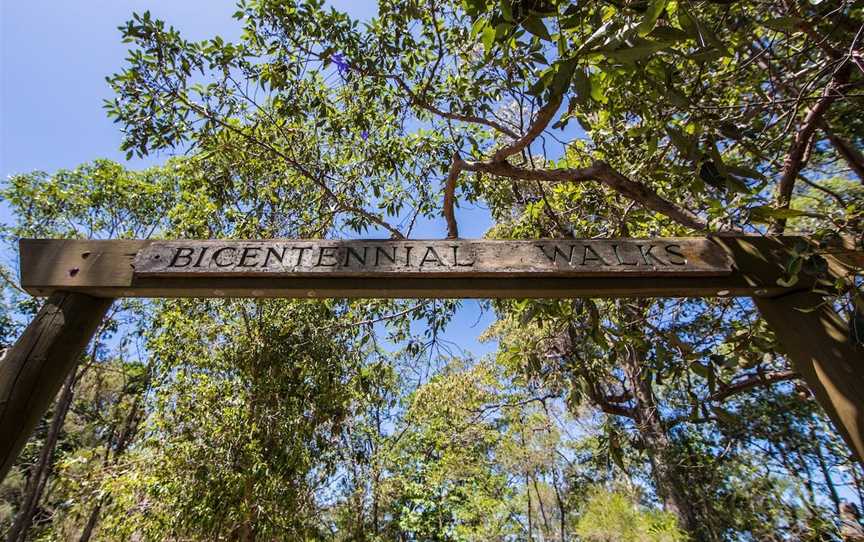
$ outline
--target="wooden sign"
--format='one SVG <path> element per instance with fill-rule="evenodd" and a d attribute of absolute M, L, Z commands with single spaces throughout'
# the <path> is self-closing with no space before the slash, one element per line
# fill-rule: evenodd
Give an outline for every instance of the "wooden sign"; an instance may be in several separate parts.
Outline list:
<path fill-rule="evenodd" d="M 785 250 L 801 240 L 795 237 L 773 239 L 755 235 L 729 237 L 581 240 L 495 241 L 491 240 L 411 241 L 190 240 L 186 241 L 21 239 L 20 244 L 20 276 L 22 288 L 36 296 L 46 296 L 58 291 L 77 292 L 99 297 L 443 298 L 557 298 L 634 296 L 647 297 L 778 295 L 790 289 L 777 282 L 785 277 Z"/>
<path fill-rule="evenodd" d="M 387 277 L 429 277 L 458 275 L 479 277 L 550 276 L 684 276 L 688 275 L 717 276 L 731 273 L 731 264 L 726 254 L 716 245 L 705 239 L 645 240 L 617 239 L 613 240 L 465 241 L 392 241 L 382 240 L 326 241 L 271 240 L 257 241 L 154 241 L 138 253 L 133 262 L 134 277 L 270 277 L 274 276 Z"/>

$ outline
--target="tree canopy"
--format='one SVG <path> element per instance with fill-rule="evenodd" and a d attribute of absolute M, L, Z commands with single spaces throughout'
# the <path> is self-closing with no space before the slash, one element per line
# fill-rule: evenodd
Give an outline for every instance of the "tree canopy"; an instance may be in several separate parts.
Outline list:
<path fill-rule="evenodd" d="M 0 516 L 9 539 L 144 540 L 712 540 L 862 540 L 853 505 L 864 502 L 864 472 L 802 382 L 750 301 L 719 299 L 516 300 L 484 302 L 497 320 L 483 335 L 498 346 L 489 359 L 451 351 L 440 337 L 460 303 L 452 300 L 174 300 L 118 302 L 0 490 Z M 862 240 L 864 201 L 864 124 L 859 113 L 864 75 L 864 3 L 845 0 L 607 0 L 587 3 L 549 0 L 379 1 L 377 16 L 360 22 L 316 0 L 240 0 L 234 15 L 243 28 L 242 39 L 192 41 L 145 11 L 118 29 L 130 49 L 122 70 L 106 78 L 115 96 L 104 107 L 120 129 L 126 156 L 172 153 L 164 164 L 138 171 L 100 159 L 70 170 L 16 174 L 0 190 L 13 215 L 3 237 L 140 238 L 334 238 L 363 235 L 410 238 L 423 220 L 441 225 L 441 237 L 458 238 L 462 205 L 480 203 L 490 211 L 489 239 L 632 237 L 802 232 L 827 245 L 839 236 Z M 797 247 L 785 256 L 784 285 L 810 276 L 858 334 L 864 325 L 860 270 L 833 273 L 817 244 Z M 0 342 L 7 346 L 36 306 L 3 271 Z"/>

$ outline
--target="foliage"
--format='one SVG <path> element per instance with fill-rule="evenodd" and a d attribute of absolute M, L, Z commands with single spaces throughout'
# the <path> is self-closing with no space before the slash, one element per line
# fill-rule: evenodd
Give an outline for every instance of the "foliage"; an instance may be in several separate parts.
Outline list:
<path fill-rule="evenodd" d="M 671 542 L 687 540 L 685 535 L 678 529 L 675 518 L 667 513 L 658 512 L 653 510 L 640 510 L 637 505 L 624 494 L 602 491 L 596 492 L 590 497 L 576 526 L 575 533 L 583 540 L 591 542 L 625 542 L 632 541 Z"/>
<path fill-rule="evenodd" d="M 860 270 L 831 271 L 828 245 L 840 235 L 861 238 L 864 125 L 859 118 L 862 8 L 859 2 L 658 0 L 613 2 L 381 0 L 376 18 L 359 22 L 317 0 L 243 0 L 234 14 L 244 32 L 235 44 L 216 36 L 196 43 L 148 13 L 135 14 L 119 29 L 130 50 L 123 69 L 107 79 L 116 95 L 104 105 L 120 128 L 127 156 L 167 152 L 184 154 L 139 172 L 101 159 L 70 170 L 13 175 L 0 190 L 13 215 L 3 237 L 132 238 L 326 238 L 362 235 L 410 237 L 420 222 L 444 216 L 449 237 L 458 236 L 458 203 L 479 201 L 490 210 L 492 239 L 690 235 L 734 230 L 762 234 L 801 230 L 818 239 L 787 254 L 785 284 L 814 284 L 861 321 Z M 494 360 L 452 359 L 439 340 L 458 304 L 452 301 L 330 300 L 325 302 L 233 300 L 119 302 L 83 366 L 29 534 L 46 539 L 245 540 L 592 540 L 838 540 L 838 505 L 864 496 L 864 476 L 749 302 L 722 298 L 699 300 L 511 300 L 490 302 L 498 320 L 486 334 L 500 343 Z M 19 512 L 54 414 L 48 413 L 0 491 L 0 516 L 6 524 Z M 9 293 L 4 281 L 0 339 L 6 345 L 37 304 Z"/>

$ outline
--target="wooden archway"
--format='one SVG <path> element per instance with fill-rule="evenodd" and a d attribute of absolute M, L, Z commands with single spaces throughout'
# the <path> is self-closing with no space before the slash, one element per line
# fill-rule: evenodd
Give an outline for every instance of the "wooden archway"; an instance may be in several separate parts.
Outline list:
<path fill-rule="evenodd" d="M 699 297 L 751 296 L 783 347 L 793 368 L 805 381 L 858 460 L 864 464 L 864 348 L 850 336 L 849 326 L 813 288 L 813 282 L 803 279 L 788 287 L 782 286 L 790 247 L 808 242 L 802 237 L 739 236 L 704 238 L 504 241 L 475 240 L 429 241 L 350 240 L 346 241 L 275 240 L 259 241 L 137 241 L 21 240 L 20 245 L 20 286 L 32 295 L 49 297 L 37 315 L 0 364 L 0 480 L 3 479 L 116 297 L 452 298 Z M 864 266 L 864 254 L 851 244 L 841 244 L 825 254 L 833 274 Z"/>

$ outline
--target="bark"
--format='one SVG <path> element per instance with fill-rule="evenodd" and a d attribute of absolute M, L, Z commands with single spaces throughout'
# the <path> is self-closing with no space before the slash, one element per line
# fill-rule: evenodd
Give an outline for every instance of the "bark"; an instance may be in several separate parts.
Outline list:
<path fill-rule="evenodd" d="M 558 508 L 559 516 L 560 541 L 565 542 L 566 538 L 566 508 L 559 488 L 557 470 L 553 470 L 553 485 L 555 492 L 556 500 Z"/>
<path fill-rule="evenodd" d="M 815 448 L 820 469 L 828 490 L 828 493 L 837 511 L 839 512 L 841 501 L 822 450 L 822 444 L 815 430 L 811 430 L 811 437 L 815 444 Z"/>
<path fill-rule="evenodd" d="M 443 214 L 447 224 L 447 239 L 454 239 L 458 238 L 458 224 L 455 215 L 455 190 L 459 175 L 462 169 L 461 164 L 462 162 L 458 154 L 454 154 L 445 184 L 443 208 Z"/>
<path fill-rule="evenodd" d="M 550 525 L 541 494 L 540 493 L 539 486 L 537 482 L 536 476 L 532 475 L 532 484 L 534 488 L 535 492 L 537 496 L 538 506 L 541 516 L 543 520 L 544 530 L 544 534 L 552 532 L 552 529 Z"/>
<path fill-rule="evenodd" d="M 83 294 L 57 291 L 46 300 L 36 316 L 6 355 L 0 365 L 0 481 L 4 478 L 39 422 L 54 402 L 67 377 L 79 363 L 80 357 L 112 303 L 112 299 L 96 298 Z"/>
<path fill-rule="evenodd" d="M 24 499 L 13 524 L 7 536 L 7 542 L 23 542 L 32 524 L 32 520 L 48 479 L 55 450 L 59 435 L 73 400 L 77 371 L 73 371 L 67 378 L 62 389 L 48 433 L 42 447 L 38 461 L 26 485 Z"/>
<path fill-rule="evenodd" d="M 793 139 L 783 165 L 780 180 L 778 184 L 776 199 L 778 208 L 789 208 L 793 193 L 795 181 L 806 164 L 807 149 L 811 146 L 816 128 L 821 124 L 824 115 L 838 98 L 842 97 L 841 89 L 848 81 L 851 70 L 851 65 L 846 65 L 839 70 L 825 88 L 820 98 L 807 113 Z M 782 234 L 785 229 L 786 223 L 786 218 L 777 218 L 772 228 L 773 233 Z"/>
<path fill-rule="evenodd" d="M 846 162 L 852 171 L 859 177 L 860 181 L 864 184 L 864 155 L 849 141 L 837 135 L 828 125 L 823 123 L 822 128 L 830 142 L 837 152 Z"/>
<path fill-rule="evenodd" d="M 675 221 L 693 230 L 702 231 L 708 230 L 708 223 L 693 212 L 665 199 L 652 189 L 646 185 L 628 178 L 603 161 L 596 161 L 588 167 L 581 168 L 532 169 L 515 166 L 505 161 L 471 162 L 461 161 L 459 168 L 465 171 L 489 173 L 493 175 L 514 179 L 544 182 L 598 182 L 617 193 Z"/>
<path fill-rule="evenodd" d="M 142 390 L 135 398 L 125 419 L 116 443 L 112 443 L 110 439 L 106 446 L 106 452 L 103 459 L 103 466 L 115 465 L 128 448 L 137 430 L 141 412 L 140 403 L 147 391 L 152 374 L 152 370 L 148 370 Z M 105 496 L 99 498 L 88 516 L 88 520 L 79 538 L 79 542 L 88 542 L 91 538 L 100 517 L 101 509 L 107 501 Z M 114 454 L 110 454 L 113 446 Z"/>
<path fill-rule="evenodd" d="M 712 540 L 700 532 L 697 511 L 686 490 L 686 481 L 674 461 L 672 445 L 666 425 L 662 419 L 651 383 L 642 370 L 640 352 L 631 345 L 625 343 L 624 354 L 620 359 L 628 389 L 620 397 L 612 396 L 601 387 L 593 375 L 582 373 L 581 378 L 586 379 L 588 396 L 597 407 L 608 414 L 627 417 L 633 421 L 649 455 L 652 475 L 657 491 L 665 509 L 677 517 L 680 528 L 689 534 L 693 540 Z M 565 342 L 564 349 L 572 351 L 579 335 L 571 331 Z M 622 306 L 621 310 L 625 312 L 631 321 L 639 317 L 637 311 Z"/>
<path fill-rule="evenodd" d="M 848 503 L 843 503 L 840 508 L 841 526 L 841 537 L 844 542 L 864 542 L 864 528 L 862 528 L 860 521 L 860 516 L 858 511 L 854 504 Z"/>
<path fill-rule="evenodd" d="M 698 539 L 698 514 L 685 489 L 685 481 L 673 461 L 671 441 L 661 418 L 658 405 L 650 382 L 643 373 L 637 350 L 628 344 L 625 354 L 622 358 L 624 372 L 634 399 L 637 428 L 646 446 L 652 466 L 652 471 L 658 494 L 663 502 L 665 509 L 677 517 L 681 528 L 690 534 L 694 539 Z"/>
<path fill-rule="evenodd" d="M 104 499 L 100 498 L 97 503 L 91 511 L 86 524 L 79 538 L 79 542 L 88 542 L 92 536 L 94 530 L 98 522 L 101 510 L 104 503 Z"/>

